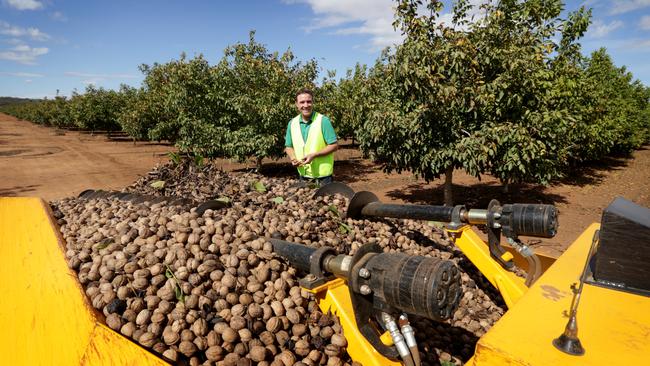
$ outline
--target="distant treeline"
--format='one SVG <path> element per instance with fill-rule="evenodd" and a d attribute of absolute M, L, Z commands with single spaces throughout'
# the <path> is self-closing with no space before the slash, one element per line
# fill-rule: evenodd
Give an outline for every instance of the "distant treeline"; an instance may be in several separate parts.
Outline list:
<path fill-rule="evenodd" d="M 18 104 L 31 103 L 43 101 L 42 99 L 19 98 L 13 97 L 0 97 L 0 107 L 3 106 L 15 104 Z"/>

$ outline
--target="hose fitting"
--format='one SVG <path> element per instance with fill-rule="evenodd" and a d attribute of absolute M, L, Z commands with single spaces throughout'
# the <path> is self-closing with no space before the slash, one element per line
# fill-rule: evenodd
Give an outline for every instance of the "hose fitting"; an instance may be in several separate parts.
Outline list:
<path fill-rule="evenodd" d="M 406 340 L 406 343 L 409 348 L 415 366 L 420 366 L 421 362 L 420 356 L 415 336 L 415 332 L 409 321 L 406 313 L 402 313 L 399 318 L 399 324 L 401 328 L 401 332 Z"/>
<path fill-rule="evenodd" d="M 405 341 L 404 337 L 401 333 L 394 318 L 386 313 L 382 313 L 382 320 L 386 328 L 389 332 L 396 348 L 401 358 L 406 362 L 407 359 L 411 359 L 410 351 Z"/>
<path fill-rule="evenodd" d="M 399 323 L 401 328 L 401 332 L 405 339 L 407 346 L 410 348 L 417 345 L 414 333 L 414 329 L 411 327 L 406 314 L 402 314 L 399 318 Z"/>

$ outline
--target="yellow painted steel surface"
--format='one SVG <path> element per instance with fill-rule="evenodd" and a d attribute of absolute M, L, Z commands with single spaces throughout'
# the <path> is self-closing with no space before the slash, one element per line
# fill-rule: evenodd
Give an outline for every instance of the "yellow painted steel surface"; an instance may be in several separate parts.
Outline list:
<path fill-rule="evenodd" d="M 529 270 L 529 265 L 525 258 L 520 254 L 512 247 L 507 244 L 501 243 L 501 246 L 513 256 L 513 260 L 516 266 L 525 271 Z M 541 273 L 545 272 L 557 259 L 557 256 L 553 256 L 542 253 L 535 251 L 535 253 L 540 261 L 541 267 Z"/>
<path fill-rule="evenodd" d="M 339 317 L 343 332 L 348 342 L 347 351 L 351 358 L 365 366 L 397 366 L 402 364 L 399 362 L 393 361 L 385 357 L 375 350 L 360 332 L 357 326 L 348 287 L 343 279 L 335 279 L 308 291 L 314 293 L 318 301 L 320 309 L 324 312 L 330 311 Z M 382 335 L 382 342 L 390 345 L 390 343 L 385 341 L 386 338 Z"/>
<path fill-rule="evenodd" d="M 490 282 L 494 286 L 499 290 L 507 305 L 510 308 L 515 305 L 528 289 L 525 285 L 525 280 L 506 270 L 497 262 L 491 258 L 488 246 L 470 226 L 464 226 L 456 230 L 447 229 L 455 245 L 459 247 L 465 255 L 480 271 Z M 506 252 L 502 258 L 507 261 L 513 258 L 512 253 Z"/>
<path fill-rule="evenodd" d="M 570 286 L 578 281 L 586 259 L 594 232 L 599 228 L 598 224 L 592 224 L 530 289 L 478 342 L 474 357 L 468 364 L 478 366 L 499 365 L 648 365 L 650 357 L 650 297 L 643 296 L 585 284 L 577 313 L 578 335 L 586 352 L 583 356 L 571 356 L 557 350 L 552 344 L 553 339 L 561 335 L 567 322 L 564 312 L 570 308 L 572 297 Z"/>
<path fill-rule="evenodd" d="M 3 260 L 0 268 L 0 365 L 166 365 L 167 363 L 102 324 L 101 314 L 95 313 L 86 299 L 74 273 L 68 268 L 64 258 L 63 243 L 51 218 L 49 208 L 43 200 L 36 198 L 0 198 L 0 256 Z"/>

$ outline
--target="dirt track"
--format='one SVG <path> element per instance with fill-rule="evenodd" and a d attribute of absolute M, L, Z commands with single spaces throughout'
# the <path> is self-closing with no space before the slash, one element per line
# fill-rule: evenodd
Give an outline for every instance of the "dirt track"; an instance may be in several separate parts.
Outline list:
<path fill-rule="evenodd" d="M 174 149 L 168 145 L 139 142 L 135 145 L 127 140 L 119 141 L 108 139 L 106 135 L 92 135 L 88 133 L 64 131 L 43 127 L 0 114 L 0 196 L 38 196 L 51 200 L 75 195 L 85 189 L 121 189 L 135 181 L 139 175 L 146 174 L 156 163 L 167 160 L 166 153 Z M 609 158 L 601 163 L 584 167 L 575 175 L 549 187 L 534 185 L 511 186 L 510 193 L 504 193 L 498 181 L 490 177 L 483 177 L 481 181 L 457 171 L 454 177 L 455 202 L 477 208 L 485 208 L 490 199 L 495 198 L 504 203 L 524 202 L 554 204 L 560 209 L 560 230 L 555 238 L 542 241 L 540 245 L 548 254 L 559 254 L 592 222 L 599 221 L 603 209 L 618 195 L 650 208 L 650 147 L 634 152 L 632 157 Z M 442 179 L 427 184 L 407 174 L 384 174 L 378 166 L 362 158 L 357 150 L 345 144 L 336 154 L 336 179 L 348 183 L 356 190 L 369 190 L 374 192 L 384 201 L 442 204 Z M 267 164 L 264 170 L 270 174 L 292 176 L 294 170 L 285 162 Z M 220 161 L 221 166 L 226 170 L 241 169 L 244 165 Z"/>
<path fill-rule="evenodd" d="M 77 194 L 85 189 L 120 189 L 134 181 L 138 175 L 147 173 L 157 162 L 166 160 L 166 153 L 172 150 L 170 146 L 139 142 L 135 145 L 128 141 L 111 141 L 104 135 L 65 131 L 44 127 L 19 120 L 0 113 L 0 171 L 2 175 L 0 182 L 0 196 L 39 196 L 48 200 L 58 199 Z"/>

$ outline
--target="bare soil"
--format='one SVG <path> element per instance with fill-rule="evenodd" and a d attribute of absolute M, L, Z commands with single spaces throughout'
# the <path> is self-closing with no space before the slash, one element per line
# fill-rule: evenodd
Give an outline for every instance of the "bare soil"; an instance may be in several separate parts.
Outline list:
<path fill-rule="evenodd" d="M 628 156 L 609 157 L 602 161 L 593 163 L 577 168 L 573 174 L 549 186 L 533 184 L 523 184 L 509 185 L 507 194 L 502 184 L 492 176 L 482 176 L 480 180 L 458 170 L 454 172 L 453 181 L 454 200 L 456 204 L 463 204 L 470 208 L 486 208 L 491 199 L 496 199 L 502 203 L 542 203 L 555 205 L 559 211 L 559 225 L 558 234 L 552 239 L 524 239 L 527 243 L 551 256 L 559 256 L 591 223 L 600 221 L 603 210 L 617 197 L 623 197 L 645 207 L 650 207 L 650 146 L 647 145 Z M 342 149 L 342 155 L 349 154 L 350 158 L 344 160 L 337 156 L 338 165 L 335 169 L 337 179 L 346 182 L 357 191 L 362 190 L 371 190 L 384 202 L 390 201 L 410 203 L 442 205 L 444 201 L 443 191 L 444 177 L 428 183 L 414 177 L 408 173 L 396 174 L 386 174 L 380 171 L 380 167 L 362 158 L 357 150 Z"/>
<path fill-rule="evenodd" d="M 108 139 L 106 134 L 92 134 L 88 132 L 77 132 L 45 127 L 21 120 L 0 113 L 0 196 L 39 196 L 47 200 L 52 200 L 75 195 L 88 188 L 99 189 L 114 189 L 118 190 L 131 183 L 141 174 L 145 174 L 157 163 L 167 160 L 166 153 L 172 150 L 170 146 L 146 142 L 139 142 L 135 144 L 127 139 Z"/>
<path fill-rule="evenodd" d="M 167 153 L 176 149 L 166 144 L 143 142 L 134 143 L 126 137 L 61 130 L 41 126 L 0 114 L 0 196 L 39 196 L 49 201 L 75 195 L 86 189 L 122 189 L 152 169 L 154 165 L 167 160 Z M 591 223 L 599 221 L 603 209 L 615 198 L 620 196 L 650 208 L 650 145 L 629 155 L 610 157 L 603 161 L 578 168 L 573 175 L 550 186 L 529 184 L 511 185 L 508 194 L 494 177 L 484 176 L 480 180 L 457 171 L 453 174 L 455 202 L 473 208 L 485 208 L 492 198 L 504 203 L 541 203 L 554 204 L 559 210 L 560 229 L 557 236 L 551 239 L 535 240 L 528 242 L 547 254 L 558 255 Z M 367 190 L 374 192 L 385 202 L 398 202 L 439 205 L 443 203 L 442 179 L 427 183 L 407 173 L 384 173 L 378 165 L 362 157 L 358 149 L 346 141 L 336 153 L 335 179 L 347 183 L 356 191 Z M 286 160 L 265 161 L 261 173 L 274 176 L 294 176 L 294 170 Z M 233 171 L 252 169 L 254 164 L 239 164 L 219 159 L 219 164 L 224 170 Z"/>

